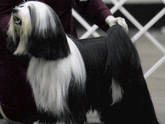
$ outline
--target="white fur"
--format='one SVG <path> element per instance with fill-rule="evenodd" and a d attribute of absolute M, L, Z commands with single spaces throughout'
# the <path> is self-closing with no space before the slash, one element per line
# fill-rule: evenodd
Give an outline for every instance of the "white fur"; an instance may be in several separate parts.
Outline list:
<path fill-rule="evenodd" d="M 124 91 L 123 90 L 121 86 L 112 79 L 112 83 L 110 91 L 111 89 L 112 91 L 112 104 L 110 105 L 112 105 L 118 102 L 122 99 L 122 95 Z"/>
<path fill-rule="evenodd" d="M 55 28 L 56 26 L 55 22 L 53 17 L 54 17 L 51 11 L 50 10 L 49 6 L 48 6 L 45 4 L 40 2 L 34 1 L 29 1 L 23 5 L 27 7 L 31 5 L 29 4 L 33 4 L 34 7 L 35 5 L 36 13 L 37 18 L 36 16 L 36 21 L 35 25 L 37 30 L 40 31 L 40 34 L 45 35 L 45 32 L 41 32 L 43 31 L 47 31 L 47 28 L 52 28 L 52 31 L 56 32 L 57 29 Z M 48 23 L 52 25 L 53 26 L 49 27 L 47 25 Z M 48 22 L 48 17 L 50 19 L 49 21 L 51 22 Z"/>
<path fill-rule="evenodd" d="M 76 85 L 82 87 L 80 88 L 85 87 L 86 75 L 86 73 L 84 63 L 80 53 L 76 46 L 71 40 L 71 39 L 67 37 L 68 42 L 71 52 L 71 54 L 66 58 L 60 59 L 56 61 L 49 61 L 32 57 L 31 61 L 30 62 L 27 74 L 27 77 L 32 87 L 33 92 L 36 103 L 37 106 L 40 111 L 41 107 L 44 111 L 48 111 L 53 113 L 56 116 L 63 114 L 66 111 L 70 111 L 68 110 L 67 101 L 66 97 L 67 99 L 69 85 L 72 78 L 75 80 Z"/>
<path fill-rule="evenodd" d="M 38 110 L 48 111 L 49 112 L 56 116 L 64 115 L 64 112 L 69 111 L 67 104 L 67 99 L 70 82 L 72 79 L 77 87 L 85 90 L 86 72 L 84 63 L 80 53 L 78 49 L 71 39 L 66 36 L 70 48 L 71 54 L 65 58 L 54 61 L 48 61 L 44 59 L 32 57 L 30 61 L 27 73 L 27 78 L 31 85 L 33 91 L 34 97 Z M 48 28 L 52 28 L 52 32 L 56 33 L 58 30 L 55 23 L 54 16 L 50 8 L 45 4 L 39 2 L 31 1 L 33 2 L 29 2 L 25 3 L 15 8 L 18 9 L 18 13 L 14 13 L 11 17 L 10 24 L 8 32 L 8 35 L 12 37 L 14 42 L 16 43 L 16 35 L 20 36 L 20 40 L 17 48 L 14 53 L 15 55 L 24 54 L 28 54 L 25 45 L 26 47 L 28 40 L 28 36 L 29 38 L 33 29 L 32 25 L 32 21 L 30 15 L 29 6 L 33 7 L 36 17 L 35 23 L 36 22 L 35 26 L 35 30 L 39 31 L 39 34 L 44 35 L 48 34 L 45 32 Z M 18 17 L 21 20 L 22 24 L 20 25 L 15 24 L 14 20 L 14 16 Z M 49 26 L 46 24 L 50 24 Z"/>
<path fill-rule="evenodd" d="M 37 16 L 35 21 L 36 21 L 35 25 L 35 29 L 37 29 L 37 30 L 41 35 L 45 36 L 47 29 L 48 28 L 53 28 L 51 29 L 55 34 L 57 30 L 58 31 L 56 28 L 56 24 L 55 23 L 53 14 L 50 10 L 49 6 L 43 3 L 34 1 L 30 2 L 30 1 L 20 5 L 24 7 L 14 7 L 19 10 L 17 14 L 12 14 L 9 23 L 9 28 L 7 34 L 12 37 L 14 42 L 16 42 L 16 34 L 20 37 L 20 41 L 16 50 L 14 53 L 14 55 L 17 55 L 26 54 L 27 52 L 25 48 L 26 45 L 28 41 L 27 42 L 27 38 L 31 35 L 32 29 L 32 21 L 30 15 L 28 6 L 32 5 L 35 7 L 36 15 Z M 18 17 L 21 20 L 22 24 L 20 25 L 16 25 L 14 22 L 14 16 Z M 52 25 L 48 27 L 47 25 L 48 23 L 48 17 L 49 19 L 49 24 L 51 24 Z"/>
<path fill-rule="evenodd" d="M 16 43 L 16 37 L 14 36 L 18 35 L 20 37 L 20 41 L 16 50 L 14 53 L 15 55 L 19 54 L 17 55 L 22 54 L 26 54 L 27 52 L 25 48 L 25 47 L 27 43 L 27 37 L 31 34 L 31 30 L 32 30 L 30 17 L 29 12 L 27 9 L 23 9 L 22 7 L 23 11 L 19 11 L 18 14 L 14 15 L 12 14 L 11 18 L 9 22 L 9 26 L 7 34 L 13 38 L 14 43 Z M 16 25 L 14 22 L 14 16 L 20 17 L 18 18 L 21 20 L 22 24 L 20 25 Z"/>
<path fill-rule="evenodd" d="M 14 36 L 13 37 L 14 42 L 16 40 L 15 38 L 15 34 L 16 32 L 19 36 L 23 36 L 28 37 L 31 33 L 32 28 L 31 25 L 31 21 L 28 8 L 21 8 L 15 7 L 19 10 L 17 14 L 13 14 L 12 13 L 11 18 L 9 22 L 9 26 L 7 34 L 8 32 L 8 35 Z M 14 22 L 14 16 L 18 17 L 21 21 L 23 23 L 20 25 L 16 25 Z"/>
<path fill-rule="evenodd" d="M 27 39 L 28 41 L 27 37 L 20 37 L 20 41 L 16 50 L 13 54 L 16 55 L 23 55 L 27 54 L 27 52 L 25 48 L 25 47 L 27 43 Z"/>

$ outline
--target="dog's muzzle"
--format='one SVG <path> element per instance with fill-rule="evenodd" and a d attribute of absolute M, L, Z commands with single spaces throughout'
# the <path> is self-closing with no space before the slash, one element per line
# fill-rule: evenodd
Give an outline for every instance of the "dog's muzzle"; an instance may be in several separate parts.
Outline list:
<path fill-rule="evenodd" d="M 18 9 L 14 8 L 12 10 L 12 14 L 17 14 L 18 13 Z"/>
<path fill-rule="evenodd" d="M 16 8 L 14 8 L 13 10 L 12 8 L 12 13 L 15 25 L 16 24 L 17 25 L 21 25 L 22 24 L 21 20 L 18 16 L 18 11 L 20 11 Z"/>

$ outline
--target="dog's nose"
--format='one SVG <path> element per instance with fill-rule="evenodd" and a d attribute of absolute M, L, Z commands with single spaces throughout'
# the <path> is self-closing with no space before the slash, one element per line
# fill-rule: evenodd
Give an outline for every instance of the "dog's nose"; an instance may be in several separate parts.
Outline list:
<path fill-rule="evenodd" d="M 13 10 L 12 8 L 12 13 L 14 14 L 18 12 L 18 9 L 14 8 Z"/>

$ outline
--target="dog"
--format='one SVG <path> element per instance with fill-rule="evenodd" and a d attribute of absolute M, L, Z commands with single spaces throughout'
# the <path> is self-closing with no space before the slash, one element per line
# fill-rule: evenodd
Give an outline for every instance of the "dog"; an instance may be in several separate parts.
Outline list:
<path fill-rule="evenodd" d="M 30 59 L 29 65 L 27 71 L 27 77 L 32 89 L 39 116 L 40 123 L 45 123 L 52 124 L 56 123 L 69 124 L 84 124 L 87 120 L 86 115 L 89 110 L 95 110 L 99 113 L 99 117 L 101 121 L 107 124 L 157 124 L 159 123 L 156 116 L 154 108 L 143 74 L 138 53 L 130 38 L 120 25 L 115 25 L 109 29 L 106 37 L 92 38 L 79 40 L 68 36 L 64 31 L 63 27 L 58 17 L 51 7 L 41 2 L 29 1 L 15 7 L 12 11 L 12 13 L 7 34 L 8 34 L 8 46 L 15 56 L 25 55 L 29 55 Z"/>

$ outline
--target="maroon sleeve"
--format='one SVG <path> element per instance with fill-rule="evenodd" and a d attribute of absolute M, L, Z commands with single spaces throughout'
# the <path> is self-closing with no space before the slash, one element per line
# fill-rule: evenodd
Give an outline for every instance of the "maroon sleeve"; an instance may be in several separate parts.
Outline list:
<path fill-rule="evenodd" d="M 99 27 L 105 31 L 107 30 L 109 26 L 106 24 L 105 20 L 107 16 L 112 15 L 112 14 L 109 9 L 102 0 L 87 0 L 83 2 L 80 0 L 75 0 L 77 5 L 78 5 L 79 8 L 81 13 L 85 16 L 89 18 L 92 22 L 93 23 L 97 24 Z"/>

